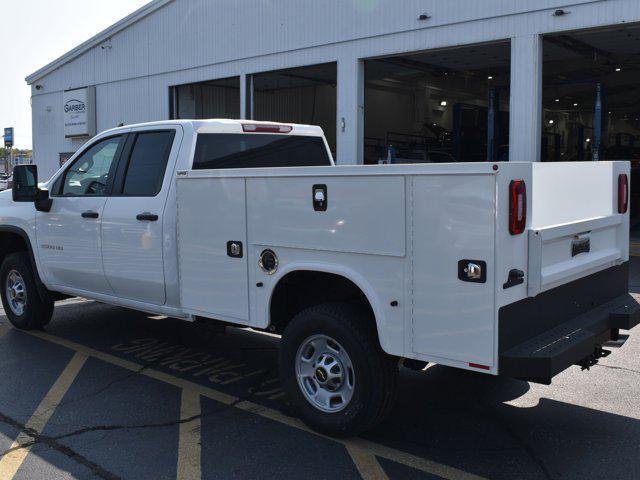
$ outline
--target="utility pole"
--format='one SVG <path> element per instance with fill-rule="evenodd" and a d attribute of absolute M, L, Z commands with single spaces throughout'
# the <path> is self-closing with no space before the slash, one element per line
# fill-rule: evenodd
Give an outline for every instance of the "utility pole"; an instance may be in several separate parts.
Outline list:
<path fill-rule="evenodd" d="M 4 129 L 4 133 L 3 138 L 4 138 L 5 158 L 5 172 L 8 176 L 11 172 L 11 167 L 10 163 L 11 163 L 12 150 L 14 143 L 14 131 L 13 127 L 9 127 Z"/>

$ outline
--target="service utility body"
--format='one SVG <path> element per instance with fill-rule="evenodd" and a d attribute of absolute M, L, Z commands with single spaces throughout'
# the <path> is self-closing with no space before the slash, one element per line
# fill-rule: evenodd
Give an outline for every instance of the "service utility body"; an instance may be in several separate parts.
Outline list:
<path fill-rule="evenodd" d="M 279 333 L 281 381 L 288 399 L 303 420 L 317 430 L 334 435 L 352 435 L 379 423 L 392 408 L 399 363 L 418 370 L 431 363 L 543 383 L 574 364 L 587 368 L 609 353 L 603 346 L 640 322 L 640 306 L 628 290 L 629 234 L 629 162 L 511 163 L 458 163 L 364 166 L 335 166 L 322 131 L 319 127 L 238 120 L 161 121 L 119 128 L 102 133 L 83 146 L 48 182 L 38 185 L 36 166 L 16 166 L 13 190 L 0 193 L 0 281 L 3 305 L 11 322 L 20 329 L 42 328 L 51 318 L 55 300 L 73 295 L 151 313 L 200 322 L 245 327 Z"/>

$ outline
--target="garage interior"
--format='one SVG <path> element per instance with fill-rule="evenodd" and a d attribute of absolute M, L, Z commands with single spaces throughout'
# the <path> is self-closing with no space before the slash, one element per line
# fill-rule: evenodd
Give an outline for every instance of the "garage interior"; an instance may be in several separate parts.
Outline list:
<path fill-rule="evenodd" d="M 366 164 L 389 163 L 418 163 L 507 161 L 509 157 L 510 42 L 502 42 L 439 50 L 407 55 L 365 60 L 365 129 L 364 154 Z"/>
<path fill-rule="evenodd" d="M 232 77 L 231 78 L 221 79 L 171 87 L 171 119 L 199 119 L 222 118 L 240 118 L 240 77 Z"/>
<path fill-rule="evenodd" d="M 631 160 L 631 226 L 640 227 L 640 214 L 638 207 L 640 197 L 640 99 L 640 25 L 630 26 L 544 36 L 543 55 L 543 128 L 541 148 L 541 161 L 552 161 Z"/>
<path fill-rule="evenodd" d="M 336 150 L 336 136 L 337 96 L 336 92 L 337 78 L 337 63 L 328 63 L 298 68 L 274 71 L 252 75 L 249 80 L 250 84 L 249 92 L 253 92 L 252 99 L 249 103 L 249 119 L 317 125 L 322 127 L 334 157 Z"/>

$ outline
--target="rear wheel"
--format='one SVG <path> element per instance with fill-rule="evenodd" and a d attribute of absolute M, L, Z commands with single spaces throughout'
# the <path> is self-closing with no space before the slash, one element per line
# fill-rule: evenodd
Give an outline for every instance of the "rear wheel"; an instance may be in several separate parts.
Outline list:
<path fill-rule="evenodd" d="M 24 251 L 7 255 L 0 268 L 0 284 L 2 288 L 2 303 L 7 317 L 14 326 L 20 329 L 28 330 L 41 328 L 50 321 L 53 313 L 54 303 L 49 299 L 43 300 L 37 288 L 35 277 L 28 254 Z"/>
<path fill-rule="evenodd" d="M 384 419 L 391 409 L 395 395 L 397 375 L 397 360 L 383 352 L 377 339 L 374 322 L 366 310 L 352 304 L 321 304 L 307 309 L 296 315 L 284 331 L 280 349 L 280 370 L 282 384 L 288 399 L 296 409 L 303 421 L 316 430 L 327 434 L 339 436 L 355 435 L 373 426 Z"/>

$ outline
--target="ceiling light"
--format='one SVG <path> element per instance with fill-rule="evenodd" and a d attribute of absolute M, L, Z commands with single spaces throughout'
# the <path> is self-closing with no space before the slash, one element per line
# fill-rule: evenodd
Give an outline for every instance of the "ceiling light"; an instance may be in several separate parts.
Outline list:
<path fill-rule="evenodd" d="M 592 140 L 590 138 L 586 138 L 586 140 L 584 140 L 588 143 Z"/>
<path fill-rule="evenodd" d="M 492 80 L 494 77 L 490 75 L 486 78 L 489 80 Z"/>
<path fill-rule="evenodd" d="M 547 122 L 550 124 L 554 124 L 554 120 L 552 119 L 551 119 Z"/>
<path fill-rule="evenodd" d="M 615 68 L 615 70 L 616 72 L 620 72 L 622 70 L 620 69 L 622 68 L 619 67 Z"/>
<path fill-rule="evenodd" d="M 446 100 L 442 100 L 441 102 L 440 100 L 440 106 L 447 106 L 447 102 Z"/>
<path fill-rule="evenodd" d="M 560 102 L 560 100 L 561 99 L 557 98 L 553 101 L 558 102 Z"/>
<path fill-rule="evenodd" d="M 573 103 L 573 106 L 576 107 L 578 106 L 578 103 Z"/>

